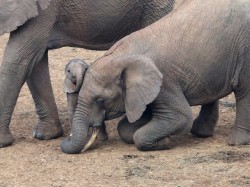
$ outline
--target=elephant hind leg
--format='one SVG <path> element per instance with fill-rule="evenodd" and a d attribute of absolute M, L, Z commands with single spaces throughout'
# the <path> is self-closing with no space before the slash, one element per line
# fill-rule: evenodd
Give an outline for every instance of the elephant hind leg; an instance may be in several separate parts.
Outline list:
<path fill-rule="evenodd" d="M 232 129 L 231 133 L 229 137 L 229 142 L 228 140 L 229 145 L 239 145 L 250 144 L 250 80 L 249 76 L 250 68 L 250 44 L 249 46 L 250 38 L 250 33 L 248 36 L 247 44 L 244 46 L 247 47 L 243 51 L 246 53 L 241 57 L 244 57 L 240 59 L 244 62 L 240 63 L 242 64 L 241 69 L 239 72 L 238 82 L 237 86 L 234 91 L 234 92 L 236 99 L 236 117 L 235 124 Z"/>
<path fill-rule="evenodd" d="M 213 135 L 214 129 L 218 120 L 219 116 L 219 101 L 215 101 L 215 102 L 204 105 L 202 105 L 200 112 L 197 118 L 194 120 L 192 128 L 190 132 L 194 135 L 198 137 L 209 137 Z"/>
<path fill-rule="evenodd" d="M 59 120 L 58 113 L 53 94 L 52 89 L 49 73 L 48 64 L 48 56 L 47 51 L 44 56 L 40 62 L 34 66 L 32 73 L 26 81 L 34 99 L 36 107 L 36 111 L 38 115 L 38 120 L 36 125 L 34 129 L 33 136 L 38 139 L 51 139 L 56 138 L 63 135 L 63 130 L 61 124 Z"/>
<path fill-rule="evenodd" d="M 250 144 L 250 93 L 248 90 L 248 93 L 243 96 L 239 97 L 238 96 L 237 92 L 235 93 L 236 97 L 236 117 L 235 124 L 232 129 L 231 133 L 229 136 L 229 142 L 228 140 L 229 145 L 239 145 Z"/>
<path fill-rule="evenodd" d="M 134 123 L 130 123 L 127 118 L 128 117 L 124 117 L 119 123 L 117 128 L 119 136 L 121 137 L 122 141 L 128 144 L 133 144 L 134 142 L 133 137 L 135 132 L 140 128 L 150 121 L 152 118 L 152 114 L 150 109 L 148 108 L 143 114 L 141 118 L 135 122 Z"/>

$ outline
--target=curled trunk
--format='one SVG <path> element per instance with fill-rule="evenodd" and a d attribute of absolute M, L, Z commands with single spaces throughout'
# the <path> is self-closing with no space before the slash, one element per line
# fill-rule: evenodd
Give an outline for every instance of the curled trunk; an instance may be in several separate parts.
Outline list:
<path fill-rule="evenodd" d="M 77 108 L 74 117 L 73 121 L 72 130 L 72 136 L 69 137 L 63 140 L 61 144 L 61 150 L 65 153 L 72 154 L 76 154 L 81 152 L 86 144 L 87 144 L 88 136 L 88 132 L 91 124 L 88 119 L 86 112 L 83 112 L 85 111 L 78 107 Z M 79 105 L 78 103 L 78 106 L 82 106 L 84 105 Z"/>

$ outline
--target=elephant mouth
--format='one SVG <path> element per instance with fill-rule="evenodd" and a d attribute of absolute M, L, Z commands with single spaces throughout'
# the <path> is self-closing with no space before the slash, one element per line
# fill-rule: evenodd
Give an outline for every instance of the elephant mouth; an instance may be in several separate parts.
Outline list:
<path fill-rule="evenodd" d="M 95 140 L 97 136 L 99 131 L 100 125 L 98 125 L 94 123 L 93 123 L 90 128 L 89 130 L 89 132 L 91 128 L 92 130 L 91 136 L 90 138 L 84 147 L 82 151 L 83 152 L 84 152 L 89 149 L 89 148 L 93 143 Z M 119 117 L 125 114 L 125 112 L 117 112 L 114 114 L 108 114 L 110 115 L 105 114 L 105 120 L 111 120 Z"/>

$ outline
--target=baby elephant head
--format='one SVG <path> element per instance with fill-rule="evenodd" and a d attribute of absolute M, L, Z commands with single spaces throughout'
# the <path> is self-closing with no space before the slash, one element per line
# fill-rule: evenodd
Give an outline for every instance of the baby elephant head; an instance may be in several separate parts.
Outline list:
<path fill-rule="evenodd" d="M 82 85 L 84 76 L 86 71 L 88 67 L 88 65 L 83 61 L 79 59 L 73 59 L 66 65 L 65 69 L 65 73 L 64 88 L 64 92 L 67 93 L 71 93 L 78 92 L 80 89 Z"/>

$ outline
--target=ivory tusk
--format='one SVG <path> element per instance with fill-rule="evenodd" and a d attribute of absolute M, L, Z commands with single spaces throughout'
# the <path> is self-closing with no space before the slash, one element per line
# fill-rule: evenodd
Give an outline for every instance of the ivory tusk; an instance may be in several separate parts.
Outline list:
<path fill-rule="evenodd" d="M 92 135 L 90 139 L 83 149 L 82 152 L 86 151 L 93 143 L 95 140 L 97 136 L 99 129 L 100 128 L 93 128 L 93 130 Z"/>

